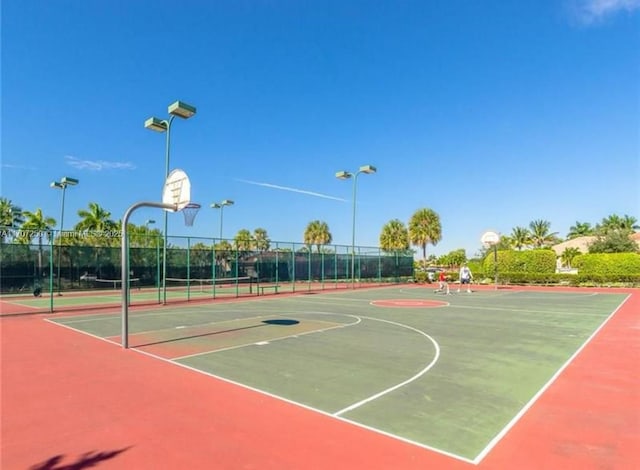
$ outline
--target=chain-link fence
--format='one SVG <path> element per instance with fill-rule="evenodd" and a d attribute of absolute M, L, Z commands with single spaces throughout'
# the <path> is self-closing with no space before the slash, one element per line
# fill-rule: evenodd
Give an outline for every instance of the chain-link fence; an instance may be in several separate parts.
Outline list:
<path fill-rule="evenodd" d="M 162 236 L 138 237 L 129 239 L 129 267 L 132 303 L 174 302 L 218 297 L 258 295 L 289 292 L 360 287 L 401 282 L 413 277 L 413 257 L 388 253 L 374 247 L 355 247 L 336 245 L 311 246 L 299 243 L 271 242 L 262 250 L 253 249 L 250 242 L 192 237 L 168 237 L 166 253 L 166 276 L 163 268 L 164 242 Z M 118 303 L 121 289 L 121 253 L 119 236 L 90 236 L 82 237 L 56 236 L 51 232 L 28 237 L 6 241 L 0 244 L 0 286 L 2 313 L 53 310 L 100 305 L 112 307 Z"/>

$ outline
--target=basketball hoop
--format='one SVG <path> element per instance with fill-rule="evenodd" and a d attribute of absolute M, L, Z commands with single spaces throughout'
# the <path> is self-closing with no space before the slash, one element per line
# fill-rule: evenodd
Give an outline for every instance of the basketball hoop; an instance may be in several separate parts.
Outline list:
<path fill-rule="evenodd" d="M 189 226 L 189 227 L 193 226 L 195 218 L 201 207 L 201 205 L 197 203 L 188 203 L 182 210 L 184 217 L 185 222 L 185 226 Z"/>

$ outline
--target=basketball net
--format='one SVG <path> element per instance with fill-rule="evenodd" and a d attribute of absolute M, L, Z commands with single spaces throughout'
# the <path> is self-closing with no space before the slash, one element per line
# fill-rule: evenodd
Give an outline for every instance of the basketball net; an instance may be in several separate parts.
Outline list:
<path fill-rule="evenodd" d="M 201 205 L 197 203 L 188 203 L 182 210 L 184 217 L 185 225 L 191 227 L 193 225 L 195 218 L 201 207 Z"/>

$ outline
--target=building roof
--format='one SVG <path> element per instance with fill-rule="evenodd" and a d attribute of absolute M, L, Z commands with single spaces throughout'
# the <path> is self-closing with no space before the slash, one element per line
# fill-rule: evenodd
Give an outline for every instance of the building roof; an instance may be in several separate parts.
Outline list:
<path fill-rule="evenodd" d="M 583 253 L 587 253 L 590 244 L 598 238 L 594 236 L 583 236 L 581 237 L 577 237 L 560 243 L 551 247 L 555 252 L 557 256 L 561 256 L 564 251 L 568 248 L 577 248 Z"/>
<path fill-rule="evenodd" d="M 557 256 L 561 256 L 564 251 L 568 248 L 577 248 L 583 253 L 588 253 L 588 248 L 590 244 L 598 238 L 595 236 L 583 236 L 571 239 L 558 244 L 551 247 L 555 252 Z M 635 232 L 630 235 L 629 238 L 634 241 L 640 247 L 640 232 Z"/>

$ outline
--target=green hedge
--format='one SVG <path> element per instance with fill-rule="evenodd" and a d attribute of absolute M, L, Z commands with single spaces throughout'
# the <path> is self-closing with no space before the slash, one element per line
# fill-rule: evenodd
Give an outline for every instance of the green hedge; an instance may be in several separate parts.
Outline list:
<path fill-rule="evenodd" d="M 497 251 L 498 265 L 498 278 L 500 284 L 519 284 L 593 286 L 619 285 L 632 286 L 640 285 L 640 254 L 634 253 L 621 253 L 587 254 L 577 256 L 571 264 L 578 269 L 578 274 L 555 273 L 556 255 L 552 250 L 541 250 L 513 251 Z M 485 278 L 492 279 L 495 265 L 493 252 L 489 252 L 483 263 Z"/>
<path fill-rule="evenodd" d="M 572 262 L 573 267 L 578 269 L 579 275 L 592 276 L 617 276 L 640 275 L 640 254 L 634 253 L 600 253 L 596 254 L 590 254 L 578 255 Z"/>
<path fill-rule="evenodd" d="M 556 265 L 556 255 L 553 250 L 541 249 L 536 250 L 519 251 L 507 250 L 499 250 L 497 253 L 497 264 L 499 276 L 503 273 L 514 273 L 551 274 L 555 273 Z M 491 276 L 495 271 L 494 253 L 490 251 L 484 259 L 483 270 L 487 276 Z"/>

